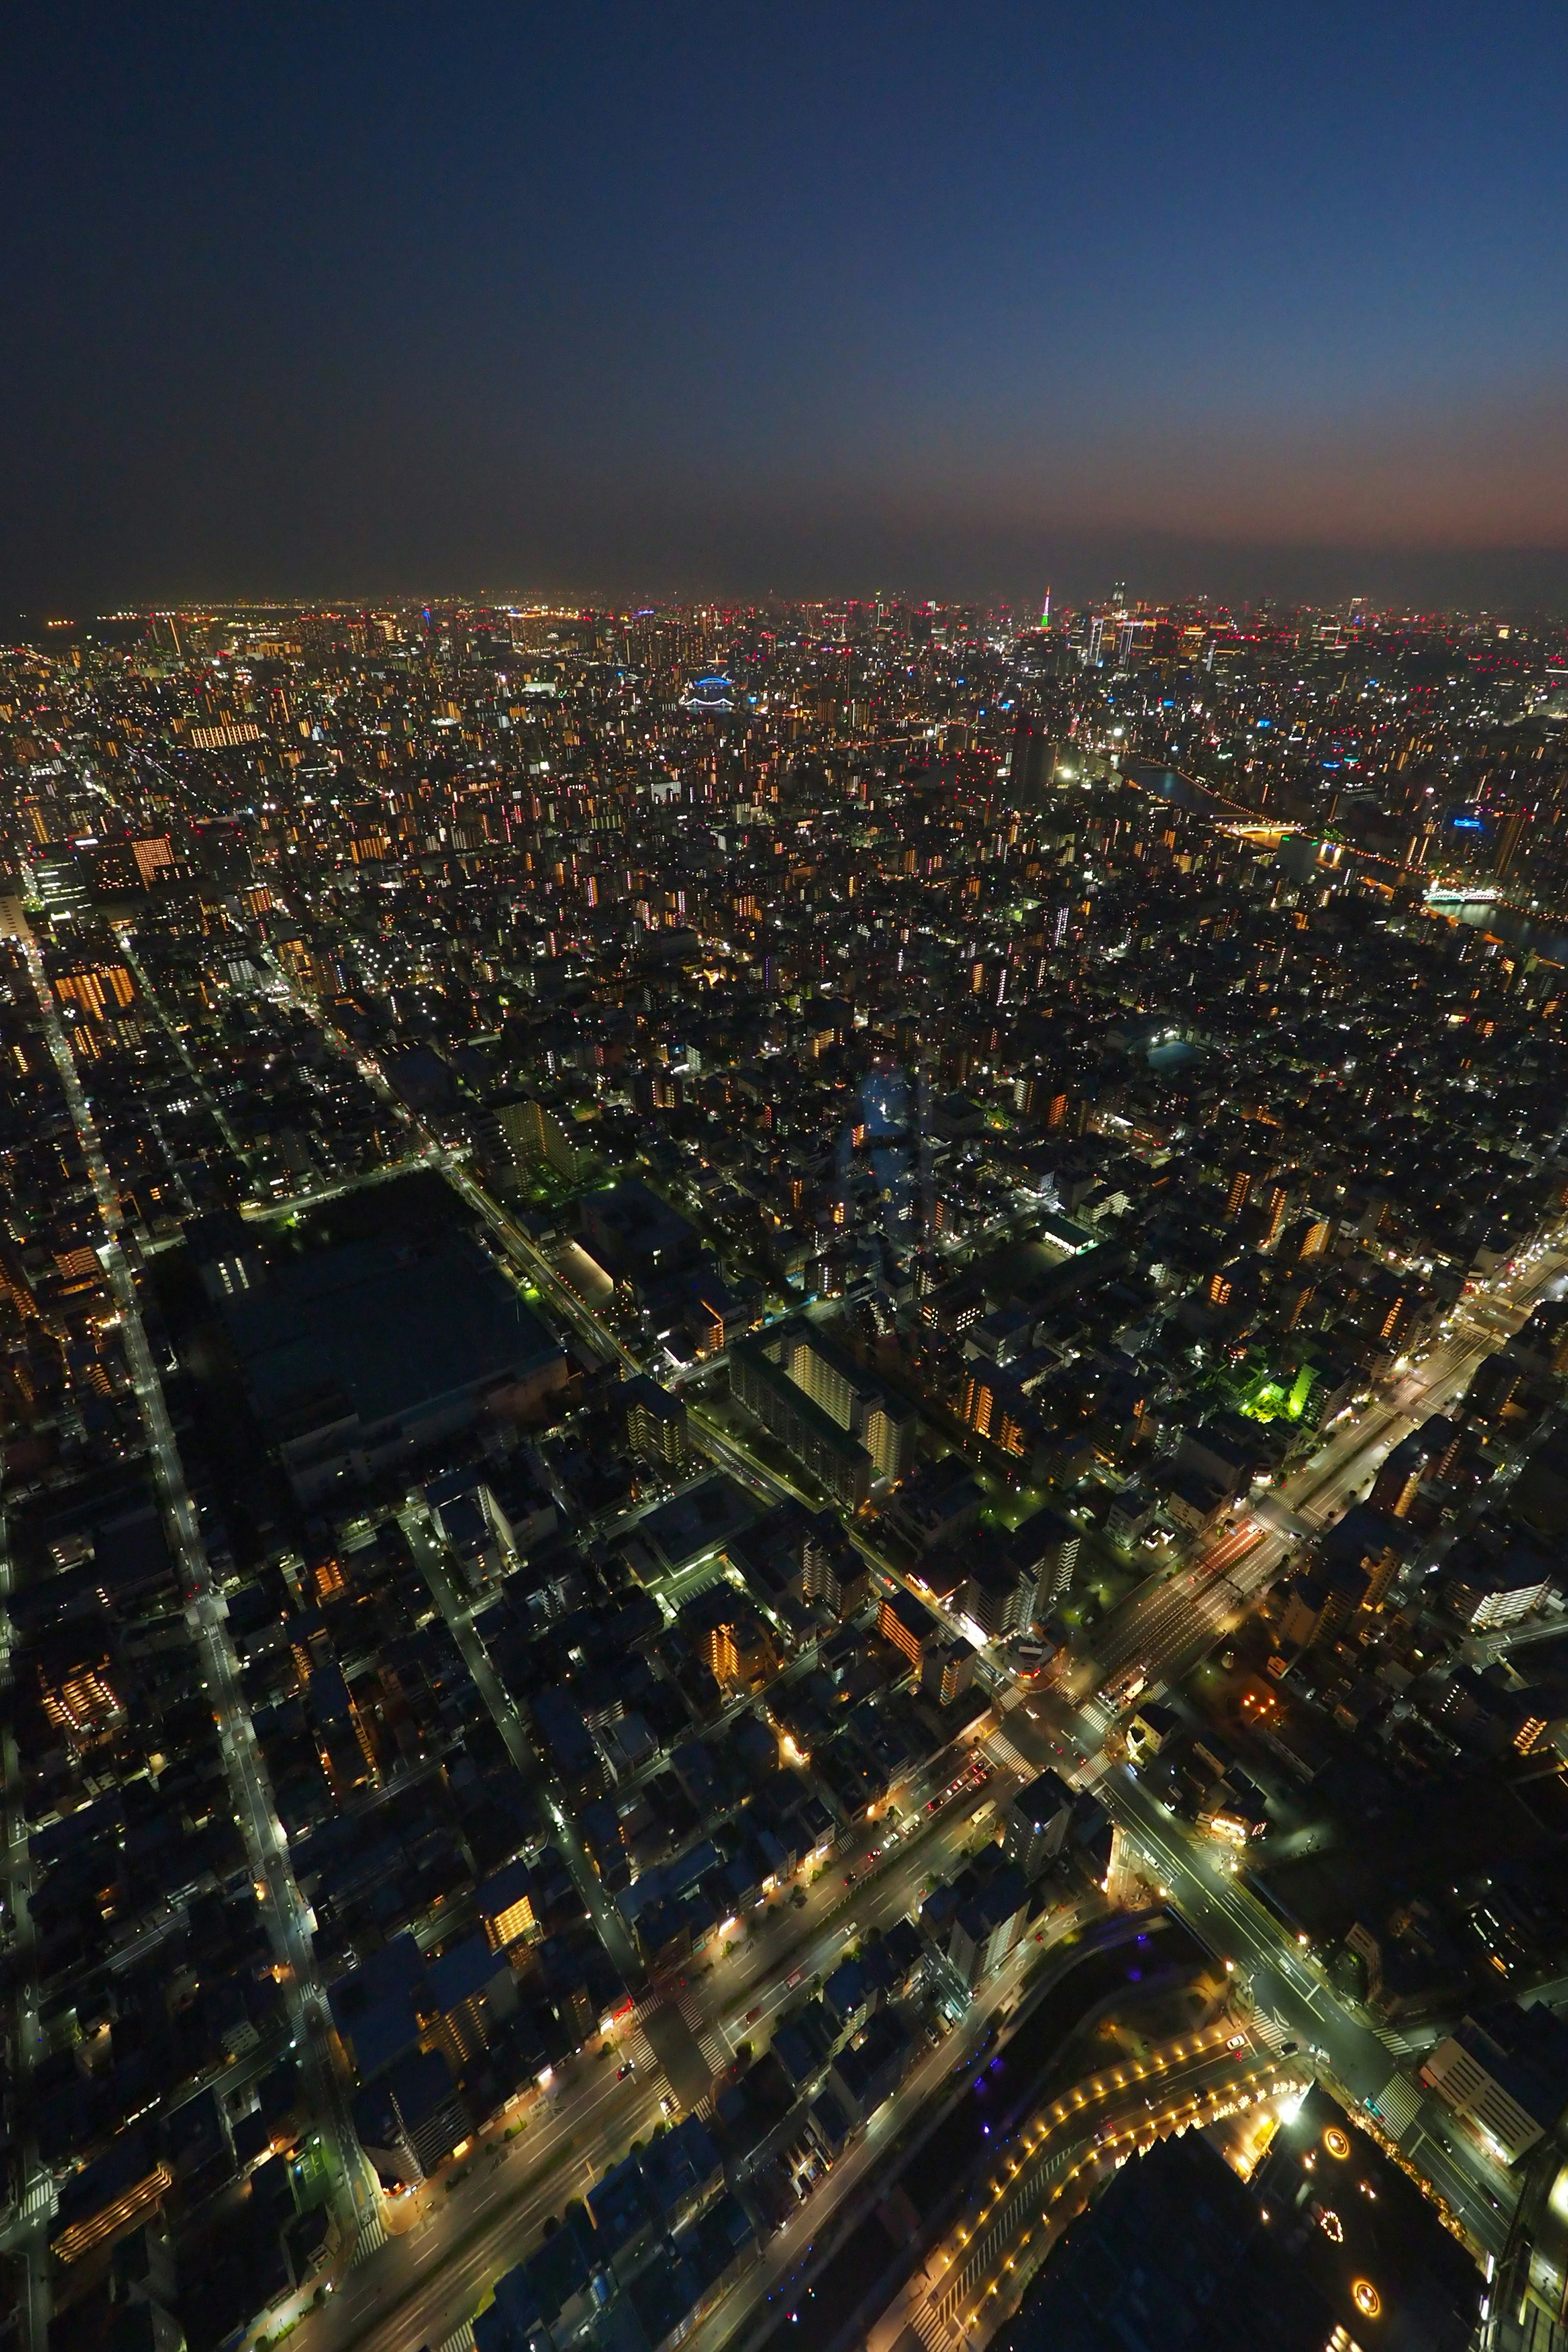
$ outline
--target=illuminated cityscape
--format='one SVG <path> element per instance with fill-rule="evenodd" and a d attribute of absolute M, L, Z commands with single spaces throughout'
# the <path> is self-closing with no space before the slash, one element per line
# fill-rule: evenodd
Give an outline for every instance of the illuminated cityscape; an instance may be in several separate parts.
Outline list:
<path fill-rule="evenodd" d="M 1568 2352 L 1568 405 L 1563 402 L 1568 51 L 1544 9 L 1042 7 L 380 6 L 11 12 L 0 105 L 9 195 L 0 416 L 0 2352 Z"/>
<path fill-rule="evenodd" d="M 1174 2231 L 1167 2288 L 1295 2311 L 1311 2343 L 1368 2342 L 1367 2288 L 1419 2343 L 1467 2345 L 1500 2306 L 1550 2326 L 1568 2036 L 1553 2008 L 1568 1961 L 1561 1851 L 1568 1751 L 1562 1380 L 1568 1364 L 1563 839 L 1568 704 L 1560 627 L 1377 611 L 1142 605 L 1125 592 L 1039 615 L 902 599 L 635 611 L 461 604 L 170 609 L 69 625 L 5 654 L 6 1912 L 13 2086 L 6 2248 L 26 2343 L 467 2347 L 772 2343 L 808 2308 L 836 2343 L 1089 2342 L 1116 2232 Z M 1360 2168 L 1352 2232 L 1313 2180 L 1331 2162 Z M 1228 2215 L 1209 2253 L 1181 2215 Z"/>

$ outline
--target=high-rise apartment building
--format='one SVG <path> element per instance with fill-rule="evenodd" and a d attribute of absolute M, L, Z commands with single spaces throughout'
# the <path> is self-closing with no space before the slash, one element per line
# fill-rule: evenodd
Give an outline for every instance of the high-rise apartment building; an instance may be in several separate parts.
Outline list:
<path fill-rule="evenodd" d="M 567 1183 L 575 1183 L 579 1171 L 579 1154 L 564 1127 L 555 1115 L 536 1100 L 529 1098 L 501 1107 L 497 1116 L 518 1166 L 526 1169 L 546 1164 Z"/>
<path fill-rule="evenodd" d="M 636 1454 L 676 1475 L 684 1467 L 689 1455 L 687 1412 L 683 1399 L 643 1374 L 625 1382 L 621 1393 L 626 1402 L 627 1439 Z"/>
<path fill-rule="evenodd" d="M 878 1633 L 906 1657 L 917 1675 L 923 1672 L 926 1655 L 941 1643 L 941 1626 L 933 1614 L 910 1595 L 901 1591 L 883 1597 L 879 1613 Z"/>
<path fill-rule="evenodd" d="M 896 1485 L 912 1465 L 918 1422 L 916 1409 L 837 1348 L 816 1324 L 802 1318 L 771 1331 L 763 1343 L 773 1361 L 837 1426 L 857 1437 L 869 1454 L 878 1476 Z"/>

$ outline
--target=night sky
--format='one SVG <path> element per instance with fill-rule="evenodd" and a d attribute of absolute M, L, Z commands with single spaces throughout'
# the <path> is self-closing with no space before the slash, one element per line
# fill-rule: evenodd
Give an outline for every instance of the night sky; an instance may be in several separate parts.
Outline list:
<path fill-rule="evenodd" d="M 661 596 L 696 593 L 1095 593 L 1124 575 L 1134 593 L 1369 593 L 1568 603 L 1568 37 L 1559 7 L 1157 5 L 689 5 L 70 6 L 8 10 L 0 127 L 6 163 L 0 363 L 0 604 L 71 613 L 131 598 L 421 593 Z"/>

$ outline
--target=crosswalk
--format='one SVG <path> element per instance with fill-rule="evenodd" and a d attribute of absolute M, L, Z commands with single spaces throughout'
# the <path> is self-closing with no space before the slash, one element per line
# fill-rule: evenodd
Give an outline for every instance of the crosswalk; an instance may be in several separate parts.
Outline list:
<path fill-rule="evenodd" d="M 651 2045 L 640 2024 L 634 2024 L 621 2044 L 626 2061 L 632 2063 L 639 2073 L 651 2069 L 656 2063 Z"/>
<path fill-rule="evenodd" d="M 1422 2103 L 1420 2094 L 1405 2076 L 1395 2074 L 1385 2087 L 1370 2105 L 1390 2137 L 1396 2141 L 1403 2139 L 1420 2114 Z"/>
<path fill-rule="evenodd" d="M 730 2053 L 721 2027 L 706 2019 L 694 1994 L 689 1994 L 679 2002 L 679 2014 L 695 2039 L 710 2073 L 716 2074 L 728 2066 Z"/>
<path fill-rule="evenodd" d="M 1289 2027 L 1268 2011 L 1259 2010 L 1249 2021 L 1249 2029 L 1255 2037 L 1261 2042 L 1277 2056 L 1283 2054 L 1284 2042 L 1295 2039 Z"/>
<path fill-rule="evenodd" d="M 47 2171 L 37 2173 L 29 2183 L 22 2209 L 23 2219 L 31 2218 L 46 2212 L 52 2213 L 58 2202 L 56 2186 L 52 2176 Z"/>
<path fill-rule="evenodd" d="M 991 1736 L 984 1743 L 987 1754 L 1000 1769 L 1018 1774 L 1026 1779 L 1034 1778 L 1033 1769 L 1005 1733 L 998 1731 Z"/>
<path fill-rule="evenodd" d="M 949 2324 L 939 2316 L 931 2304 L 922 2298 L 911 2315 L 912 2326 L 928 2352 L 950 2352 L 952 2338 Z"/>
<path fill-rule="evenodd" d="M 656 2088 L 668 2082 L 662 2064 L 645 2029 L 646 2020 L 672 2001 L 668 1990 L 656 1988 L 644 1994 L 637 2004 L 620 2046 L 645 2085 Z M 731 2034 L 723 2025 L 705 2015 L 698 1992 L 694 1990 L 678 1995 L 672 2003 L 694 2040 L 711 2077 L 725 2073 L 731 2062 Z M 711 2094 L 700 2101 L 696 2112 L 705 2116 L 712 2112 Z"/>
<path fill-rule="evenodd" d="M 355 2242 L 350 2268 L 357 2269 L 369 2260 L 381 2247 L 388 2242 L 388 2235 L 379 2211 L 374 2211 L 361 2226 Z"/>
<path fill-rule="evenodd" d="M 1401 2057 L 1426 2053 L 1438 2037 L 1436 2028 L 1426 2026 L 1403 2029 L 1383 2026 L 1375 2028 L 1377 2038 L 1391 2056 Z"/>
<path fill-rule="evenodd" d="M 634 2025 L 621 2045 L 626 2060 L 634 2065 L 638 2080 L 646 2089 L 657 2091 L 666 2086 L 668 2079 L 651 2043 L 640 2025 Z"/>

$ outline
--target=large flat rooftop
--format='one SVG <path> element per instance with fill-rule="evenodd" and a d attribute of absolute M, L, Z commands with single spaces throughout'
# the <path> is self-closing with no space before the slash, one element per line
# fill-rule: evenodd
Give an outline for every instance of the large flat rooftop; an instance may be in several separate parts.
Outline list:
<path fill-rule="evenodd" d="M 392 1420 L 430 1401 L 481 1385 L 521 1377 L 558 1355 L 556 1343 L 468 1239 L 455 1234 L 418 1247 L 388 1238 L 358 1241 L 275 1265 L 261 1286 L 224 1301 L 221 1311 L 259 1415 L 271 1425 L 290 1421 L 315 1401 L 335 1391 L 367 1426 Z"/>

